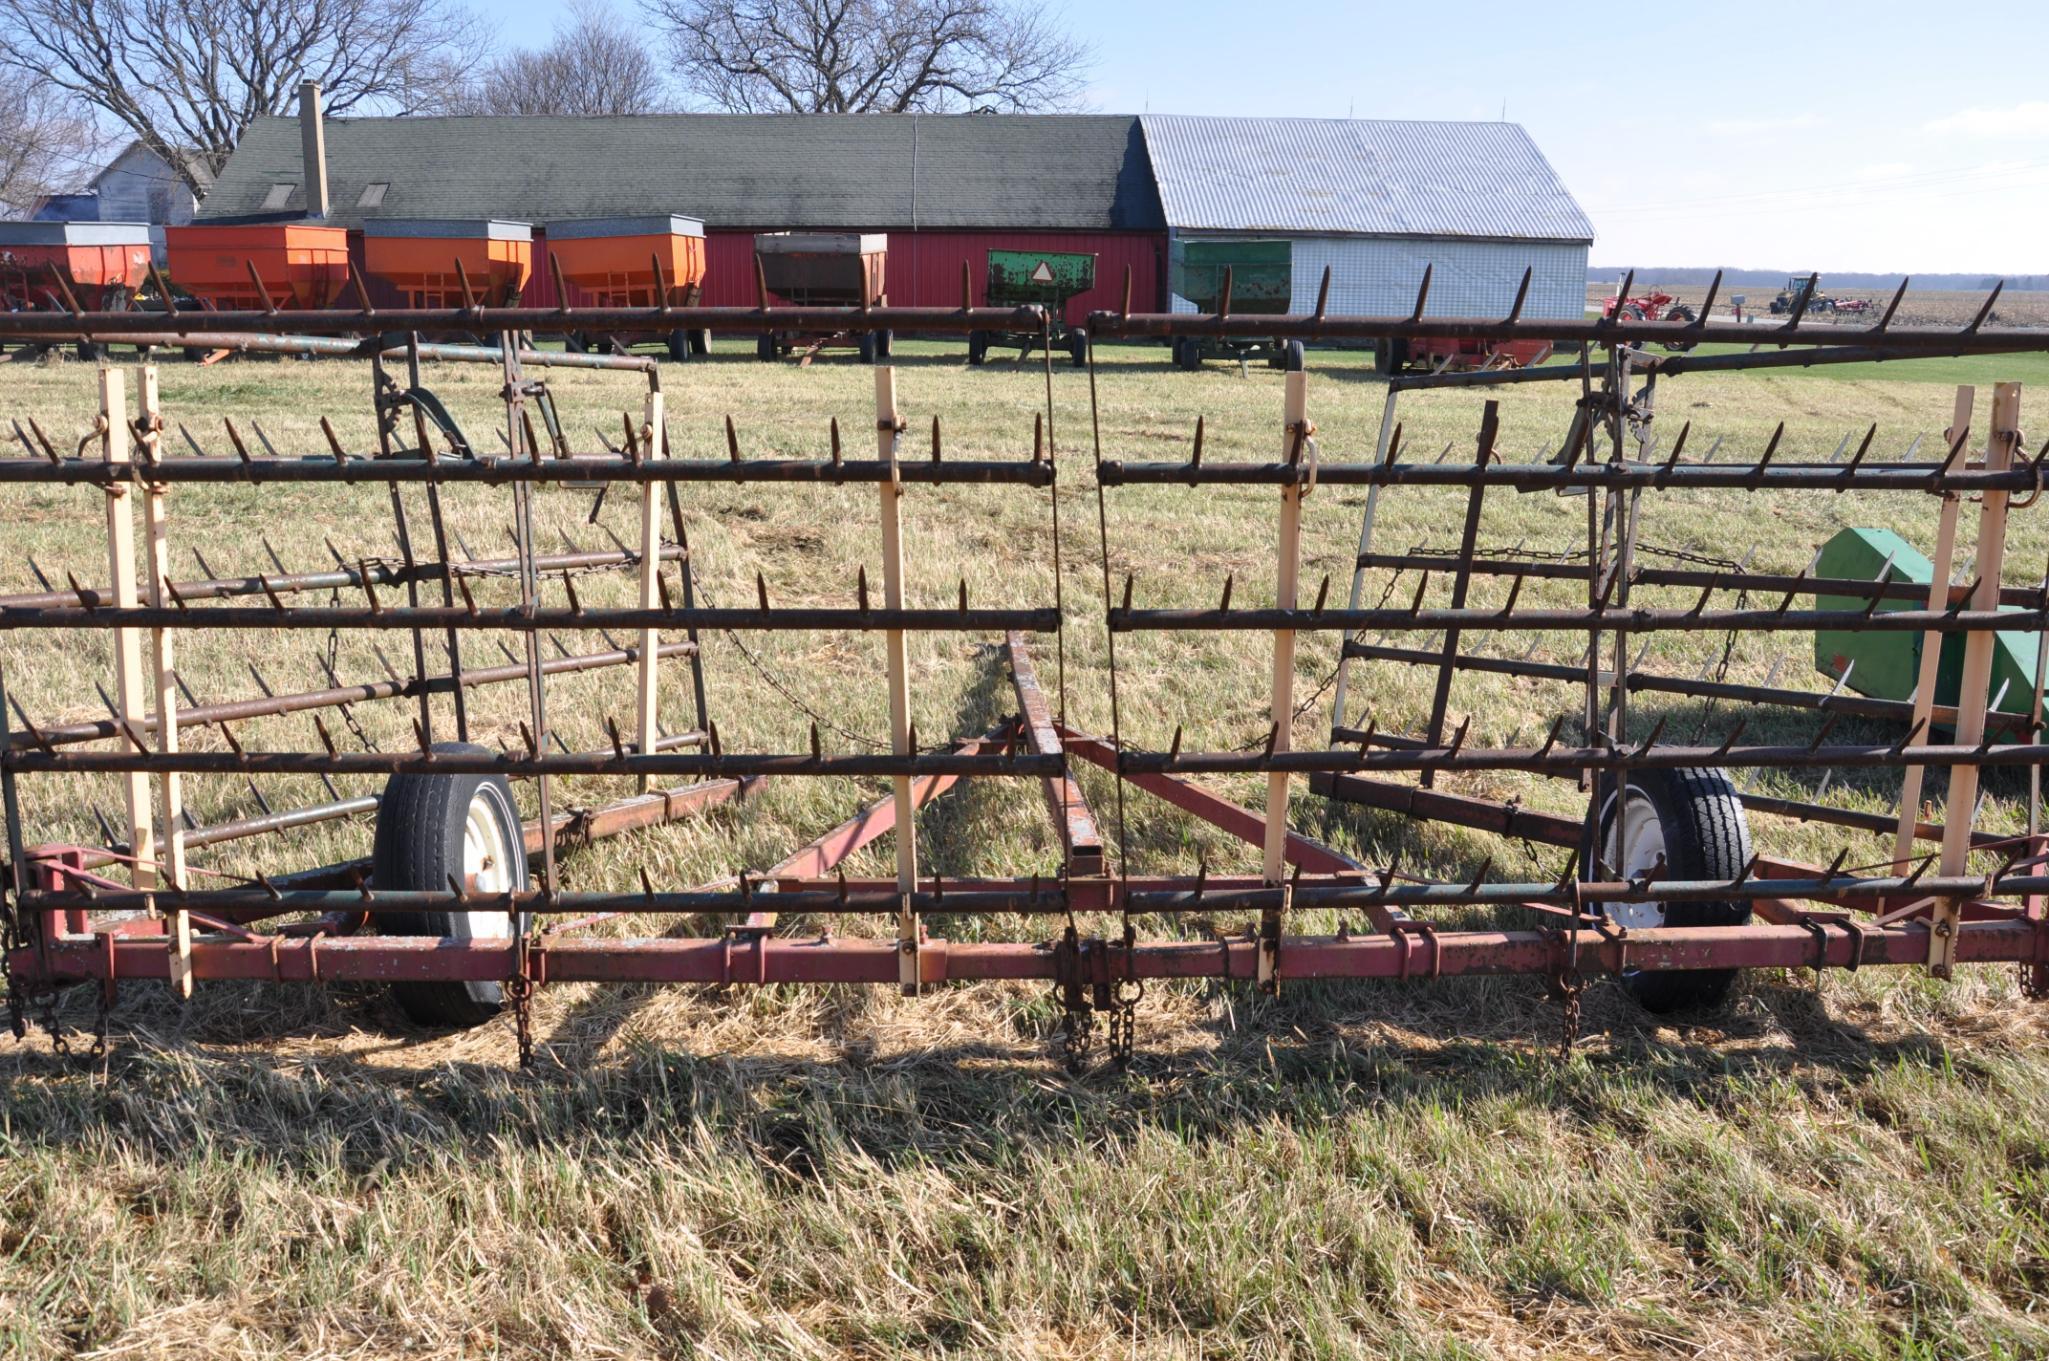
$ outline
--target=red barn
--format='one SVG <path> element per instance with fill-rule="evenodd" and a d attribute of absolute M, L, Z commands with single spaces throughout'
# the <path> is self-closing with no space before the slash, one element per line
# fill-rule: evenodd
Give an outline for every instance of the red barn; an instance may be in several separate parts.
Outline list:
<path fill-rule="evenodd" d="M 706 303 L 745 306 L 756 301 L 751 237 L 760 230 L 878 231 L 889 236 L 887 291 L 893 305 L 958 306 L 964 263 L 980 304 L 988 249 L 1095 253 L 1098 287 L 1069 304 L 1072 317 L 1120 305 L 1128 269 L 1135 307 L 1165 306 L 1166 227 L 1138 119 L 1124 115 L 742 115 L 690 114 L 629 117 L 420 117 L 329 119 L 325 128 L 330 221 L 356 229 L 376 218 L 495 218 L 532 223 L 539 248 L 550 220 L 681 213 L 704 221 L 707 235 Z M 304 214 L 306 204 L 299 120 L 266 117 L 250 128 L 204 203 L 207 219 Z M 528 303 L 554 305 L 553 279 L 538 248 Z"/>

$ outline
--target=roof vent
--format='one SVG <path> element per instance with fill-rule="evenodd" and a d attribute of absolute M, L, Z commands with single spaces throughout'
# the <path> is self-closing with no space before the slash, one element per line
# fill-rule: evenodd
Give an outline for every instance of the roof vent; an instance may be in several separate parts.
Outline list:
<path fill-rule="evenodd" d="M 372 182 L 365 185 L 357 201 L 356 207 L 368 209 L 381 207 L 390 186 L 388 182 Z"/>
<path fill-rule="evenodd" d="M 287 207 L 292 194 L 298 186 L 288 183 L 276 183 L 271 186 L 262 203 L 262 210 L 268 212 L 282 211 Z"/>

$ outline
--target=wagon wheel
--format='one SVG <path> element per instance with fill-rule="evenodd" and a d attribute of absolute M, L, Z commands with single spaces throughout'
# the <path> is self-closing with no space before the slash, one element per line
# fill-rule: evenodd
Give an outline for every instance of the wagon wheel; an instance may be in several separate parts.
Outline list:
<path fill-rule="evenodd" d="M 1631 880 L 1651 873 L 1662 859 L 1661 879 L 1727 881 L 1741 877 L 1750 863 L 1751 841 L 1740 797 L 1724 771 L 1718 768 L 1652 768 L 1631 772 L 1619 801 L 1622 815 L 1617 826 L 1618 798 L 1610 796 L 1601 818 L 1603 857 L 1614 877 Z M 1645 1009 L 1657 1013 L 1710 1009 L 1725 1001 L 1738 971 L 1729 969 L 1624 973 L 1621 983 Z M 1670 927 L 1731 927 L 1746 924 L 1753 913 L 1748 899 L 1608 904 L 1605 915 L 1627 929 Z"/>
<path fill-rule="evenodd" d="M 692 356 L 689 334 L 686 330 L 678 329 L 668 333 L 665 339 L 668 358 L 673 362 L 685 362 Z"/>
<path fill-rule="evenodd" d="M 697 329 L 687 332 L 688 347 L 691 355 L 701 357 L 709 355 L 710 336 L 708 329 Z"/>
<path fill-rule="evenodd" d="M 757 337 L 757 358 L 764 362 L 774 362 L 779 356 L 779 349 L 775 336 L 771 333 L 763 333 Z"/>
<path fill-rule="evenodd" d="M 492 894 L 526 889 L 529 879 L 522 826 L 508 781 L 501 775 L 401 773 L 388 780 L 378 808 L 371 883 L 378 890 L 447 891 L 452 877 L 472 892 Z M 395 982 L 391 991 L 400 1008 L 418 1025 L 446 1028 L 473 1028 L 497 1015 L 503 1004 L 503 985 L 496 980 Z M 477 911 L 385 914 L 379 923 L 383 934 L 465 940 L 509 937 L 528 928 L 530 915 Z M 485 749 L 469 743 L 436 743 L 434 752 L 483 756 Z"/>
<path fill-rule="evenodd" d="M 1082 328 L 1076 328 L 1069 332 L 1068 343 L 1073 365 L 1078 368 L 1085 368 L 1088 362 L 1089 350 L 1089 339 L 1087 331 Z"/>
<path fill-rule="evenodd" d="M 1392 376 L 1400 373 L 1407 363 L 1407 341 L 1396 338 L 1383 338 L 1375 344 L 1375 368 L 1381 375 Z"/>
<path fill-rule="evenodd" d="M 875 346 L 877 357 L 885 359 L 890 358 L 893 352 L 893 331 L 885 329 L 875 333 Z"/>
<path fill-rule="evenodd" d="M 986 332 L 980 330 L 970 331 L 968 339 L 967 362 L 970 366 L 980 366 L 985 363 L 988 345 L 988 337 Z"/>
<path fill-rule="evenodd" d="M 857 339 L 857 351 L 861 363 L 871 365 L 877 362 L 880 352 L 880 339 L 877 333 L 863 333 Z"/>

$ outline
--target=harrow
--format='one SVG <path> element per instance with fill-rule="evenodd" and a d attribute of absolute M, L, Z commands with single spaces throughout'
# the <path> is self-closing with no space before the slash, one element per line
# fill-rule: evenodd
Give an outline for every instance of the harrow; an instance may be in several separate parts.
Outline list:
<path fill-rule="evenodd" d="M 5 955 L 16 1033 L 66 985 L 98 987 L 103 1011 L 123 981 L 385 981 L 419 1020 L 470 1025 L 509 1010 L 528 1058 L 533 991 L 563 981 L 895 985 L 908 994 L 970 979 L 1042 980 L 1056 989 L 1071 1060 L 1107 1016 L 1112 1056 L 1129 1055 L 1135 997 L 1150 979 L 1302 980 L 1537 974 L 1563 996 L 1569 1046 L 1585 979 L 1610 974 L 1657 1009 L 1714 1003 L 1739 969 L 2019 964 L 2032 991 L 2049 984 L 2049 851 L 2040 822 L 2041 690 L 2049 585 L 2007 585 L 2007 518 L 2040 498 L 2045 462 L 2021 447 L 2018 385 L 1958 393 L 1943 445 L 1924 458 L 1883 458 L 1875 429 L 1824 463 L 1780 457 L 1781 436 L 1741 460 L 1657 422 L 1657 389 L 1689 372 L 2049 350 L 2049 333 L 1985 328 L 1990 305 L 1964 329 L 1892 328 L 1898 296 L 1867 329 L 1716 324 L 1698 320 L 1523 320 L 1519 300 L 1495 318 L 1375 317 L 1097 313 L 1092 343 L 1130 338 L 1544 342 L 1575 358 L 1530 369 L 1393 378 L 1371 456 L 1333 457 L 1319 447 L 1305 373 L 1286 374 L 1271 461 L 1205 461 L 1200 423 L 1186 459 L 1134 462 L 1092 440 L 1111 731 L 1085 734 L 1068 722 L 1061 509 L 1050 361 L 1028 455 L 972 461 L 915 453 L 891 366 L 876 369 L 873 454 L 840 442 L 815 458 L 748 458 L 677 458 L 669 448 L 659 371 L 647 360 L 523 351 L 530 330 L 662 335 L 677 326 L 672 308 L 218 311 L 200 336 L 177 314 L 68 312 L 0 316 L 0 336 L 351 355 L 369 363 L 380 425 L 375 449 L 282 450 L 227 423 L 232 456 L 172 447 L 153 368 L 142 365 L 135 411 L 121 369 L 100 369 L 101 420 L 83 447 L 62 449 L 32 426 L 0 469 L 8 494 L 94 491 L 104 505 L 109 579 L 0 598 L 0 630 L 55 641 L 110 637 L 117 679 L 106 719 L 57 723 L 0 705 L 8 868 Z M 1657 556 L 1639 534 L 1646 496 L 1762 490 L 1808 495 L 1904 491 L 1938 499 L 1943 529 L 1930 588 Z M 841 604 L 704 603 L 685 532 L 684 498 L 713 485 L 780 497 L 815 487 L 872 488 L 883 573 Z M 888 750 L 779 752 L 732 750 L 706 707 L 700 635 L 711 630 L 879 636 Z M 743 799 L 767 779 L 887 777 L 891 796 L 771 867 L 710 886 L 599 893 L 564 885 L 567 848 Z M 1271 602 L 1164 608 L 1111 577 L 1112 502 L 1174 486 L 1266 488 L 1275 496 L 1275 579 Z M 173 578 L 171 505 L 215 488 L 326 488 L 386 486 L 400 554 L 308 572 Z M 1963 638 L 1963 686 L 1941 706 L 1927 677 L 1907 702 L 1643 671 L 1643 644 L 1673 632 L 1745 634 L 1822 629 Z M 1053 598 L 997 603 L 906 598 L 902 502 L 966 484 L 1045 499 Z M 1249 749 L 1204 752 L 1134 719 L 1118 698 L 1119 652 L 1160 634 L 1226 634 L 1262 639 L 1271 726 Z M 1354 860 L 1292 829 L 1301 776 L 1321 796 L 1558 848 L 1555 875 L 1434 881 Z M 377 651 L 384 678 L 273 693 L 203 704 L 181 691 L 172 653 L 180 634 L 264 636 L 279 631 L 405 641 L 409 670 Z M 921 868 L 914 829 L 921 810 L 961 779 L 1038 780 L 1061 853 L 1034 874 L 955 881 Z M 1500 450 L 1498 402 L 1488 400 L 1467 458 L 1407 456 L 1398 417 L 1405 392 L 1550 382 L 1577 388 L 1576 414 L 1553 453 L 1519 461 Z M 994 728 L 929 744 L 912 728 L 906 636 L 933 630 L 1000 640 L 1018 713 Z M 1039 309 L 775 308 L 692 308 L 694 327 L 877 333 L 1049 332 Z M 1148 875 L 1128 852 L 1126 801 L 1144 793 L 1261 848 L 1258 875 Z M 375 847 L 361 859 L 224 883 L 189 862 L 200 848 L 375 811 Z M 643 374 L 643 408 L 602 451 L 572 451 L 537 369 L 564 362 Z M 1489 672 L 1560 687 L 1567 698 L 1540 741 L 1486 747 L 1451 712 L 1459 673 Z M 22 788 L 117 776 L 126 824 L 95 846 L 33 844 L 24 825 Z M 1363 532 L 1347 597 L 1303 589 L 1302 519 L 1316 490 L 1364 488 Z M 1631 730 L 1631 700 L 1649 693 L 1817 716 L 1808 741 L 1744 741 L 1745 719 L 1685 737 Z M 1487 499 L 1505 490 L 1582 496 L 1585 544 L 1550 554 L 1482 547 Z M 639 541 L 545 553 L 534 525 L 534 498 L 562 486 L 635 499 Z M 551 728 L 550 677 L 630 668 L 636 709 L 597 750 L 572 751 Z M 1742 791 L 1729 771 L 1890 771 L 1903 786 L 1898 819 Z M 185 781 L 316 777 L 331 800 L 203 828 L 185 818 Z M 1753 813 L 1892 835 L 1896 853 L 1878 865 L 1800 864 L 1759 849 Z M 491 363 L 503 376 L 502 454 L 460 432 L 421 378 L 433 361 Z M 1387 551 L 1375 529 L 1390 488 L 1463 489 L 1457 549 Z M 1298 637 L 1319 630 L 1342 638 L 1327 744 L 1296 748 Z M 465 485 L 511 494 L 513 556 L 475 556 L 443 523 L 441 491 Z M 1428 721 L 1407 733 L 1353 711 L 1364 667 L 1433 670 Z M 1585 812 L 1568 818 L 1437 786 L 1489 770 L 1574 781 Z M 2035 696 L 2026 715 L 1993 713 L 1987 685 L 1996 630 L 2036 633 Z M 325 720 L 380 701 L 413 705 L 413 744 L 400 751 L 337 738 Z M 465 697 L 482 685 L 525 690 L 519 743 L 498 751 L 473 741 Z M 946 940 L 932 921 L 987 912 L 1051 918 L 1037 940 Z M 1984 771 L 2027 770 L 2025 827 L 1977 827 Z M 299 711 L 313 714 L 318 747 L 250 749 L 236 724 Z M 621 938 L 591 930 L 614 917 L 711 917 L 707 935 Z M 596 809 L 563 810 L 557 781 L 608 777 L 633 788 Z M 1141 938 L 1147 918 L 1239 915 L 1233 930 Z M 693 698 L 689 729 L 662 731 L 657 699 L 683 670 Z M 633 604 L 586 604 L 575 583 L 585 573 L 625 574 Z M 1198 781 L 1220 774 L 1265 776 L 1264 803 L 1240 807 Z M 1950 585 L 1965 500 L 1977 499 L 1976 558 L 1961 589 Z M 895 875 L 848 879 L 847 858 L 893 835 Z M 1082 763 L 1113 775 L 1109 833 L 1074 776 Z M 383 345 L 392 333 L 499 335 L 497 346 Z M 1939 826 L 1921 818 L 1919 781 L 1944 770 L 1949 812 Z M 1831 741 L 1843 718 L 1894 723 L 1890 740 Z M 1359 920 L 1325 935 L 1290 928 L 1313 908 Z M 1546 636 L 1585 639 L 1578 663 L 1534 657 Z M 1478 652 L 1478 635 L 1533 639 L 1521 657 Z M 865 938 L 819 926 L 880 916 L 894 933 Z M 499 665 L 476 660 L 490 636 L 518 638 Z M 1480 909 L 1509 909 L 1511 925 L 1460 925 Z M 368 778 L 382 790 L 344 796 L 334 781 Z"/>

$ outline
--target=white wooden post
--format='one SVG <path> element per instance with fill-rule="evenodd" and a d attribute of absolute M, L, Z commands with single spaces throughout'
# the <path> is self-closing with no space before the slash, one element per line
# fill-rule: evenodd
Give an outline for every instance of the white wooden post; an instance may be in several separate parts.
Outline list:
<path fill-rule="evenodd" d="M 885 609 L 896 610 L 904 608 L 900 502 L 903 487 L 897 473 L 897 448 L 901 428 L 893 365 L 875 368 L 875 400 L 878 454 L 889 466 L 891 475 L 879 484 Z M 898 945 L 901 989 L 907 996 L 919 991 L 919 927 L 909 900 L 917 885 L 916 813 L 910 774 L 893 776 L 897 881 L 899 896 Z M 892 752 L 899 756 L 910 755 L 908 676 L 905 633 L 892 628 L 884 632 Z"/>
<path fill-rule="evenodd" d="M 1302 503 L 1307 487 L 1299 480 L 1283 487 L 1278 539 L 1276 609 L 1291 610 L 1298 605 Z M 1291 629 L 1275 630 L 1271 684 L 1271 716 L 1274 753 L 1291 750 L 1297 632 Z M 1265 814 L 1263 878 L 1268 885 L 1283 884 L 1288 830 L 1289 776 L 1283 771 L 1269 771 Z M 1281 461 L 1309 458 L 1305 372 L 1286 374 Z M 1276 944 L 1284 909 L 1264 912 L 1256 975 L 1259 986 L 1274 987 L 1278 962 Z"/>
<path fill-rule="evenodd" d="M 1961 499 L 1953 493 L 1944 492 L 1941 501 L 1937 543 L 1932 568 L 1928 604 L 1930 612 L 1948 609 L 1949 589 L 1953 570 Z M 1928 742 L 1939 663 L 1945 635 L 1931 630 L 1923 635 L 1910 726 L 1921 728 L 1917 741 Z M 1920 765 L 1908 765 L 1903 772 L 1900 819 L 1895 841 L 1895 872 L 1905 873 L 1914 853 L 1924 772 Z M 1974 404 L 1975 388 L 1960 385 L 1955 394 L 1952 422 L 1944 445 L 1947 449 L 1966 436 Z"/>
<path fill-rule="evenodd" d="M 639 639 L 636 736 L 637 751 L 644 756 L 655 753 L 659 737 L 658 704 L 659 631 L 651 626 L 641 629 Z M 640 519 L 639 608 L 651 611 L 658 607 L 661 560 L 660 517 L 662 487 L 652 480 L 641 484 Z M 651 391 L 647 397 L 640 446 L 647 458 L 660 456 L 661 431 L 664 427 L 664 397 L 660 391 Z M 649 777 L 643 774 L 638 785 L 644 793 L 649 787 Z"/>
<path fill-rule="evenodd" d="M 1954 740 L 1958 746 L 1971 747 L 1983 740 L 1997 636 L 1992 630 L 1976 630 L 1966 634 Z M 1975 612 L 1997 610 L 2004 557 L 2009 492 L 1988 489 L 1982 496 L 1974 571 L 1976 584 L 1966 608 Z M 1966 871 L 1978 800 L 1980 769 L 1973 764 L 1951 766 L 1939 870 L 1945 877 Z M 2020 384 L 1999 382 L 1994 388 L 1984 467 L 1991 473 L 2009 469 L 2018 435 Z M 1931 920 L 1930 970 L 1939 977 L 1948 977 L 1953 970 L 1963 897 L 1943 896 L 1936 899 Z"/>
<path fill-rule="evenodd" d="M 107 541 L 110 587 L 114 607 L 133 608 L 139 605 L 136 565 L 132 484 L 123 480 L 107 485 Z M 130 750 L 141 751 L 137 742 L 147 715 L 141 631 L 133 626 L 113 630 L 119 715 Z M 146 772 L 129 772 L 122 777 L 130 829 L 131 881 L 137 889 L 154 887 L 156 854 L 150 783 Z M 128 465 L 132 460 L 125 378 L 119 369 L 103 368 L 99 371 L 102 454 L 108 464 Z"/>
<path fill-rule="evenodd" d="M 171 756 L 179 751 L 178 702 L 174 671 L 172 631 L 161 627 L 150 630 L 151 664 L 159 752 Z M 151 481 L 145 488 L 144 504 L 150 600 L 153 607 L 164 608 L 173 605 L 165 485 Z M 186 875 L 181 778 L 176 771 L 162 771 L 157 781 L 163 832 L 162 880 L 176 890 L 186 888 Z M 162 420 L 157 367 L 143 364 L 138 370 L 140 428 L 136 438 L 147 454 L 146 463 L 153 463 L 160 453 Z M 192 995 L 190 918 L 187 912 L 179 908 L 170 914 L 170 985 L 180 998 Z"/>

